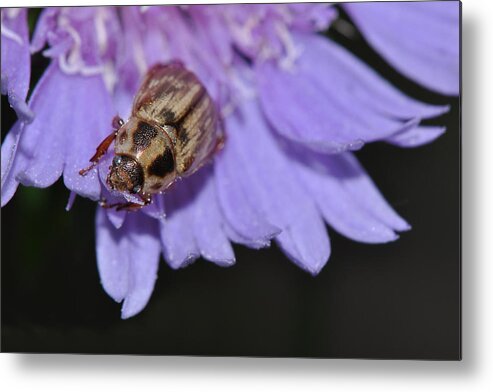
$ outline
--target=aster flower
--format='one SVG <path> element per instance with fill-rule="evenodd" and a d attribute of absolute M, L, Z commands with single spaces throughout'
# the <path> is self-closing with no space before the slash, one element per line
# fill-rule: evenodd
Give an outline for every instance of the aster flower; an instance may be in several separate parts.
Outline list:
<path fill-rule="evenodd" d="M 111 130 L 111 118 L 117 113 L 126 119 L 142 77 L 152 65 L 178 59 L 197 75 L 220 108 L 227 137 L 226 145 L 212 163 L 155 198 L 152 204 L 135 213 L 98 208 L 96 214 L 96 252 L 102 284 L 107 293 L 118 302 L 123 301 L 122 318 L 129 318 L 146 306 L 155 284 L 160 256 L 173 268 L 183 268 L 200 257 L 225 267 L 235 263 L 232 242 L 255 248 L 267 247 L 273 239 L 291 261 L 315 276 L 330 258 L 330 243 L 325 224 L 352 240 L 368 243 L 385 243 L 399 238 L 397 233 L 411 228 L 384 199 L 352 152 L 367 143 L 381 141 L 409 148 L 430 142 L 445 132 L 442 127 L 420 125 L 422 120 L 443 114 L 449 107 L 429 105 L 409 98 L 341 46 L 320 35 L 336 17 L 336 8 L 325 4 L 253 4 L 211 6 L 95 8 L 50 8 L 42 12 L 30 44 L 31 52 L 42 51 L 52 61 L 31 94 L 26 111 L 13 103 L 20 117 L 2 144 L 2 207 L 10 200 L 19 184 L 47 188 L 61 177 L 71 193 L 69 209 L 76 194 L 95 200 L 119 200 L 107 190 L 106 178 L 111 150 L 98 167 L 82 178 L 78 171 L 86 166 L 97 145 Z M 458 93 L 458 54 L 459 2 L 432 3 L 354 4 L 343 5 L 370 43 L 403 74 L 436 92 L 453 95 Z M 16 49 L 25 53 L 25 10 L 15 23 L 7 17 L 9 10 L 2 10 L 2 70 L 4 66 L 4 46 L 15 32 L 23 44 Z M 17 86 L 15 78 L 28 79 L 29 57 L 15 55 L 19 64 L 6 66 L 6 86 Z M 28 90 L 14 88 L 13 102 L 22 102 Z M 28 125 L 22 115 L 29 110 L 36 115 Z"/>

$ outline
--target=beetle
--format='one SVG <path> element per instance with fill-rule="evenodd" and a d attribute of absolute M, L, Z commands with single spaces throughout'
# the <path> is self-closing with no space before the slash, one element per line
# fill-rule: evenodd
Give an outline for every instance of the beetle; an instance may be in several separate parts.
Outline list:
<path fill-rule="evenodd" d="M 106 181 L 110 188 L 123 194 L 129 200 L 129 194 L 138 196 L 142 202 L 129 201 L 124 203 L 108 204 L 103 200 L 100 204 L 104 207 L 135 211 L 151 203 L 153 194 L 161 193 L 170 187 L 177 179 L 189 176 L 194 173 L 210 160 L 224 145 L 224 134 L 215 104 L 205 88 L 194 73 L 184 67 L 181 62 L 175 61 L 167 64 L 157 64 L 148 71 L 135 97 L 130 118 L 126 123 L 117 115 L 113 120 L 114 131 L 103 140 L 90 160 L 91 165 L 78 173 L 83 176 L 98 164 L 113 142 L 115 154 Z"/>

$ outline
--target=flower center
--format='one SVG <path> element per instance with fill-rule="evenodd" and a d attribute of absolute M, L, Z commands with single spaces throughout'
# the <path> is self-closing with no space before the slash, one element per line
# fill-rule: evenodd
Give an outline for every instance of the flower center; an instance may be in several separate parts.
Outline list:
<path fill-rule="evenodd" d="M 276 60 L 281 67 L 288 69 L 292 67 L 301 53 L 300 49 L 295 46 L 289 28 L 294 21 L 294 17 L 291 9 L 284 5 L 258 5 L 256 12 L 251 13 L 244 19 L 242 7 L 232 7 L 225 10 L 225 19 L 233 37 L 235 45 L 248 57 L 253 60 L 259 61 Z M 253 5 L 249 5 L 250 9 Z"/>
<path fill-rule="evenodd" d="M 103 66 L 99 65 L 95 65 L 93 66 L 86 64 L 82 57 L 81 52 L 82 41 L 79 33 L 76 28 L 74 28 L 69 17 L 65 14 L 61 13 L 58 20 L 58 26 L 70 36 L 72 40 L 72 47 L 67 52 L 60 55 L 59 58 L 59 63 L 60 67 L 65 73 L 70 74 L 79 73 L 84 76 L 90 76 L 102 73 L 104 70 Z"/>

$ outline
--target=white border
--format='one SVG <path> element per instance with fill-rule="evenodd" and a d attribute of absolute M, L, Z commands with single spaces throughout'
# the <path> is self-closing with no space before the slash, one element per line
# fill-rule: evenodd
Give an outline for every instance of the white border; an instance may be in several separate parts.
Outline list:
<path fill-rule="evenodd" d="M 301 392 L 337 390 L 352 391 L 413 391 L 489 391 L 493 385 L 493 281 L 493 255 L 491 251 L 493 236 L 493 187 L 492 183 L 493 155 L 493 101 L 491 94 L 493 87 L 492 0 L 463 0 L 463 11 L 463 207 L 463 362 L 399 361 L 283 359 L 154 357 L 67 355 L 26 355 L 0 354 L 0 390 L 5 391 L 81 391 L 86 392 L 104 390 L 147 392 L 153 390 L 176 391 L 238 391 L 276 390 Z M 2 6 L 40 6 L 40 2 L 26 1 L 2 0 Z M 108 1 L 104 4 L 133 4 L 133 1 Z M 63 5 L 81 5 L 80 1 L 64 1 Z M 55 1 L 45 1 L 41 5 L 61 5 Z M 85 1 L 84 5 L 97 5 L 98 1 Z M 161 1 L 146 1 L 145 4 L 164 3 Z"/>

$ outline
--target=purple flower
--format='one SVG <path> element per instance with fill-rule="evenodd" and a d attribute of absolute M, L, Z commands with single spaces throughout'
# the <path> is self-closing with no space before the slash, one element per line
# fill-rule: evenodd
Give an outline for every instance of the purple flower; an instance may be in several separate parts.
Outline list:
<path fill-rule="evenodd" d="M 443 127 L 421 125 L 421 120 L 444 114 L 449 107 L 429 105 L 407 97 L 340 45 L 318 34 L 328 28 L 337 11 L 326 4 L 169 6 L 163 7 L 85 8 L 56 8 L 43 11 L 35 29 L 30 49 L 37 52 L 49 44 L 43 53 L 52 61 L 33 91 L 27 106 L 36 115 L 30 125 L 23 121 L 22 113 L 2 145 L 2 207 L 12 198 L 18 184 L 45 187 L 52 185 L 62 174 L 65 185 L 72 191 L 69 208 L 76 194 L 96 200 L 103 198 L 115 200 L 105 181 L 112 154 L 108 152 L 99 166 L 83 178 L 78 173 L 88 162 L 99 142 L 111 132 L 111 118 L 117 113 L 126 119 L 143 74 L 154 64 L 179 59 L 200 78 L 220 108 L 227 136 L 226 146 L 212 163 L 163 194 L 155 197 L 153 203 L 135 214 L 99 208 L 96 215 L 96 246 L 98 266 L 104 290 L 116 301 L 123 301 L 122 318 L 129 318 L 144 309 L 154 288 L 161 253 L 172 268 L 182 268 L 200 257 L 226 267 L 235 263 L 232 242 L 255 248 L 268 247 L 272 240 L 301 268 L 316 276 L 330 257 L 330 244 L 325 224 L 351 239 L 367 243 L 386 243 L 411 227 L 385 201 L 352 152 L 367 143 L 380 140 L 403 147 L 414 147 L 430 142 L 445 132 Z M 459 2 L 426 3 L 352 4 L 343 5 L 368 40 L 399 71 L 424 86 L 443 94 L 458 94 Z M 29 57 L 18 55 L 15 64 L 4 68 L 4 47 L 13 34 L 26 37 L 25 15 L 13 23 L 2 9 L 2 69 L 8 70 L 6 86 L 16 78 L 28 79 Z M 13 88 L 16 96 L 23 102 L 27 90 Z"/>

